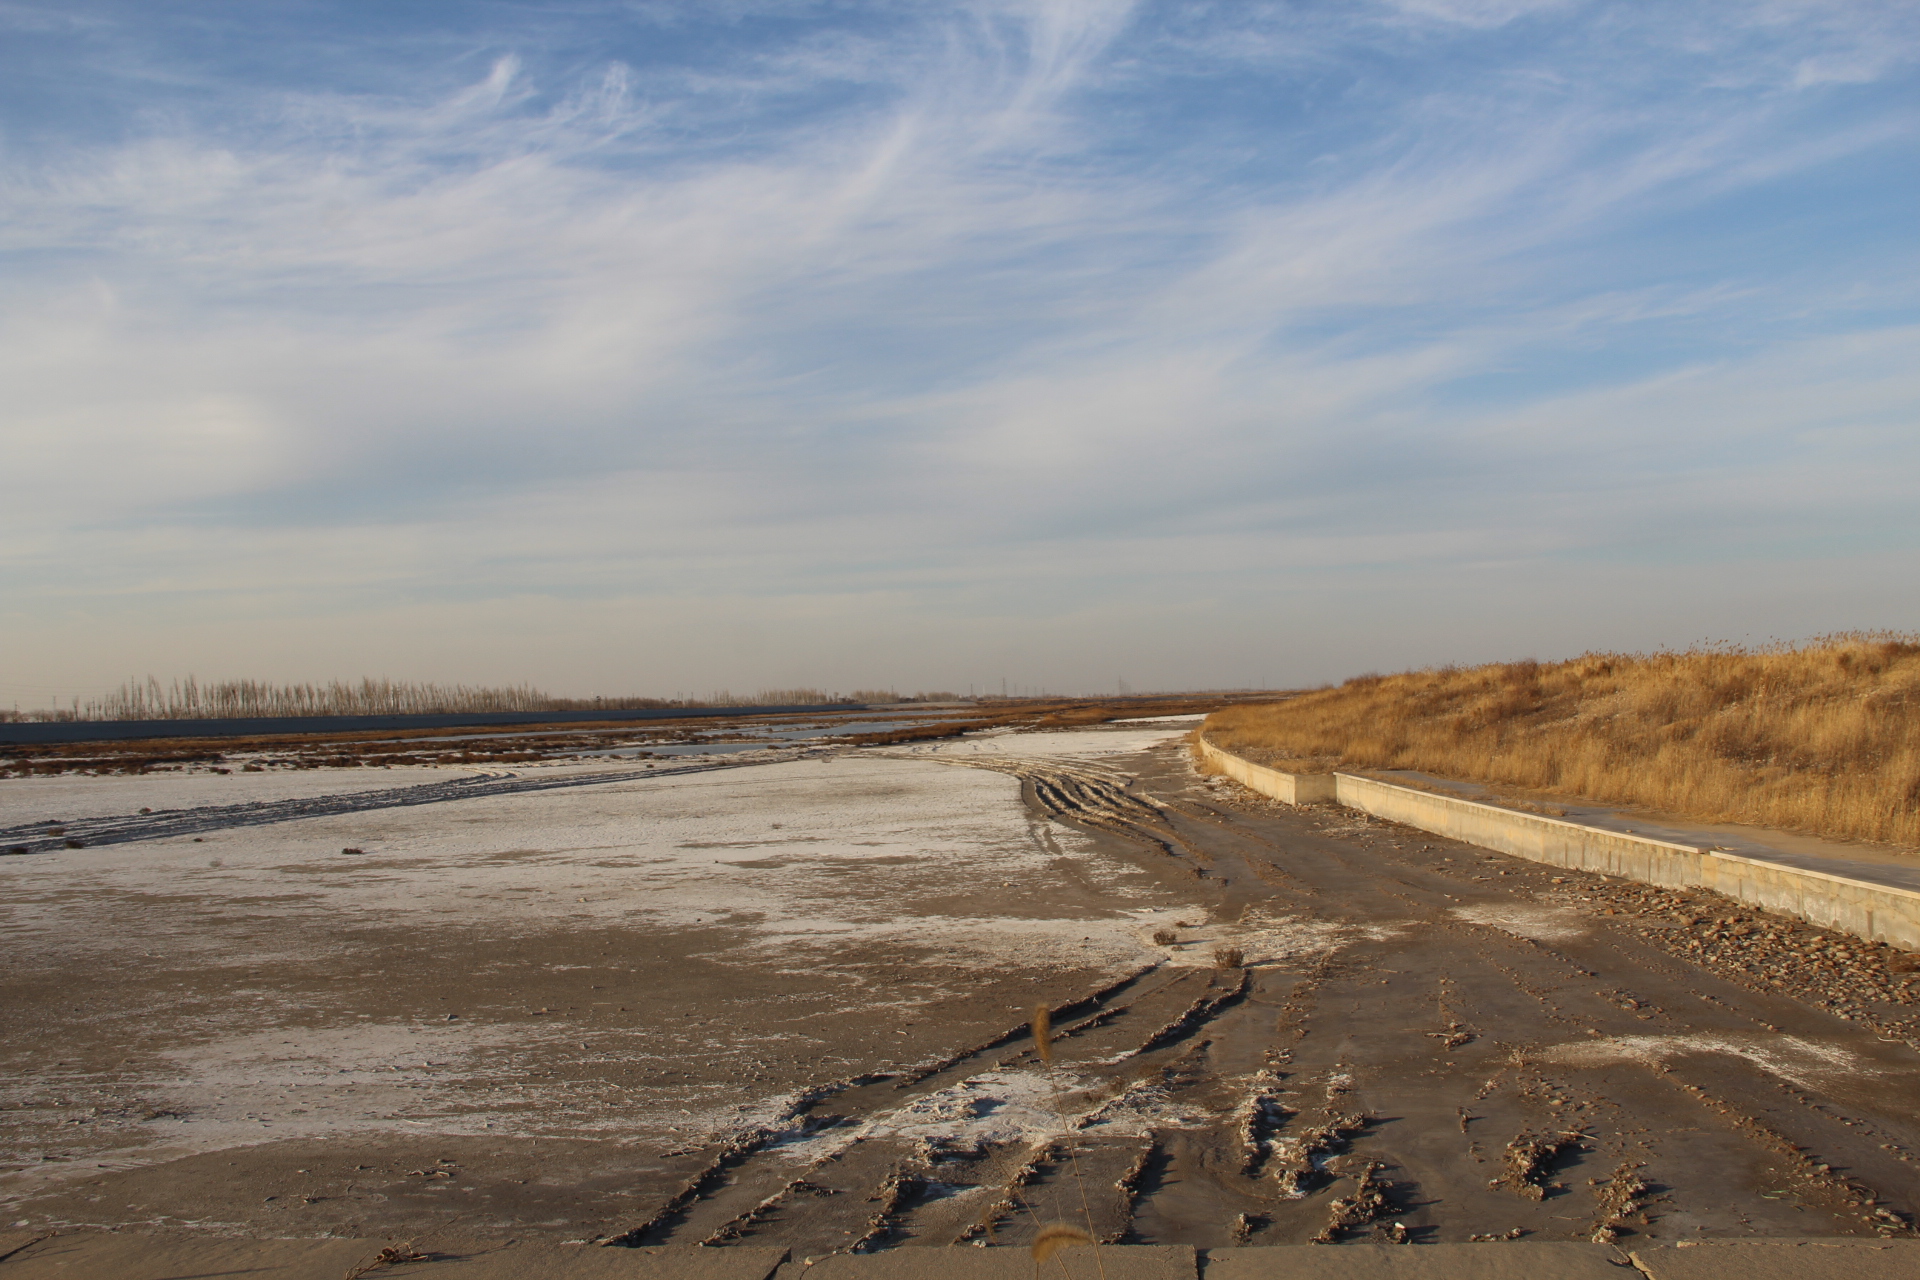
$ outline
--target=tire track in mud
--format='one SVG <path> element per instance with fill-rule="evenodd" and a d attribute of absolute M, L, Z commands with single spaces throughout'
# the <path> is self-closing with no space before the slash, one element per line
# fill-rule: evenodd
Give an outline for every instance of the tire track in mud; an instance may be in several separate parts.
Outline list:
<path fill-rule="evenodd" d="M 1780 992 L 1741 984 L 1626 932 L 1646 922 L 1581 910 L 1567 895 L 1603 883 L 1377 823 L 1326 823 L 1319 814 L 1206 794 L 1178 753 L 1163 751 L 1133 772 L 1043 759 L 908 757 L 1010 773 L 1039 814 L 1184 861 L 1210 893 L 1214 929 L 1303 928 L 1317 942 L 1244 970 L 1151 969 L 1058 1020 L 1054 1073 L 1041 1071 L 1029 1036 L 1018 1030 L 867 1091 L 840 1094 L 831 1128 L 756 1150 L 717 1179 L 748 1189 L 753 1211 L 699 1226 L 705 1240 L 789 1243 L 804 1251 L 1026 1241 L 1040 1222 L 1065 1217 L 1105 1240 L 1206 1245 L 1494 1240 L 1654 1240 L 1716 1235 L 1909 1235 L 1920 1204 L 1920 1062 L 1911 1049 Z M 651 1233 L 647 1243 L 694 1243 L 690 1232 Z"/>
<path fill-rule="evenodd" d="M 1000 772 L 1021 780 L 1024 799 L 1044 816 L 1157 850 L 1188 863 L 1192 874 L 1204 878 L 1213 859 L 1207 850 L 1184 842 L 1173 829 L 1162 801 L 1144 799 L 1129 792 L 1127 776 L 1098 766 L 1038 757 L 945 755 L 934 753 L 891 754 L 889 758 Z"/>
<path fill-rule="evenodd" d="M 719 1145 L 706 1165 L 648 1219 L 609 1242 L 627 1244 L 678 1242 L 717 1243 L 736 1240 L 776 1215 L 784 1201 L 840 1194 L 819 1171 L 844 1164 L 847 1151 L 873 1141 L 868 1131 L 980 1070 L 1007 1067 L 1031 1056 L 1031 1049 L 1008 1048 L 1033 1036 L 1025 1023 L 975 1046 L 917 1068 L 832 1082 L 811 1088 L 794 1097 L 771 1126 L 756 1127 Z M 1162 967 L 1157 964 L 1143 967 L 1050 1012 L 1063 1023 L 1055 1035 L 1067 1039 L 1137 1012 L 1136 1002 L 1150 1010 L 1180 983 L 1179 975 L 1158 985 L 1144 982 Z M 761 1159 L 752 1169 L 734 1170 L 770 1147 L 778 1158 Z M 808 1156 L 793 1153 L 811 1142 L 818 1150 Z M 1138 986 L 1139 990 L 1122 1002 L 1108 1003 Z M 831 1113 L 819 1110 L 828 1101 L 836 1107 Z M 903 1101 L 895 1094 L 910 1090 L 913 1095 Z M 886 1177 L 898 1171 L 890 1164 Z"/>
<path fill-rule="evenodd" d="M 991 1232 L 1003 1201 L 1011 1213 L 1026 1205 L 1017 1188 L 1077 1154 L 1053 1150 L 1127 1094 L 1139 1058 L 1189 1036 L 1241 986 L 1231 981 L 1207 996 L 1222 976 L 1211 971 L 1153 965 L 1059 1007 L 1053 1048 L 1059 1076 L 1036 1070 L 1031 1030 L 1023 1026 L 927 1067 L 815 1089 L 785 1113 L 781 1126 L 722 1143 L 702 1170 L 644 1222 L 609 1242 L 623 1244 L 718 1243 L 775 1238 L 793 1248 L 827 1252 L 872 1247 L 899 1237 L 942 1236 L 945 1244 Z M 1026 1112 L 1008 1122 L 995 1114 L 1010 1109 Z"/>

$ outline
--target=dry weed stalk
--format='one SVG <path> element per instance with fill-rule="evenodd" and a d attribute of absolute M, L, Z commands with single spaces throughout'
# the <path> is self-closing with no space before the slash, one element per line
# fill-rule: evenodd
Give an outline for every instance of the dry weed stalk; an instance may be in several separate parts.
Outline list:
<path fill-rule="evenodd" d="M 1758 650 L 1724 647 L 1643 655 L 1595 653 L 1551 665 L 1532 661 L 1362 677 L 1277 704 L 1232 706 L 1210 715 L 1204 731 L 1214 745 L 1276 767 L 1318 772 L 1334 768 L 1403 769 L 1657 809 L 1708 822 L 1736 821 L 1855 838 L 1920 845 L 1920 634 L 1844 633 Z"/>
<path fill-rule="evenodd" d="M 1030 1021 L 1030 1027 L 1036 1046 L 1037 1053 L 1050 1072 L 1053 1065 L 1051 1022 L 1051 1010 L 1046 1004 L 1036 1005 Z"/>
<path fill-rule="evenodd" d="M 1030 1025 L 1039 1055 L 1044 1065 L 1054 1109 L 1066 1139 L 1067 1151 L 1087 1227 L 1085 1231 L 1060 1222 L 1042 1226 L 1032 1246 L 1037 1278 L 1041 1263 L 1062 1247 L 1083 1243 L 1092 1247 L 1095 1266 L 1101 1280 L 1105 1280 L 1104 1266 L 1093 1234 L 1094 1222 L 1083 1176 L 1080 1169 L 1071 1125 L 1067 1118 L 1054 1066 L 1052 1047 L 1052 1016 L 1049 1006 L 1040 1004 L 1035 1006 Z"/>
<path fill-rule="evenodd" d="M 372 1259 L 349 1270 L 343 1280 L 357 1280 L 377 1270 L 418 1262 L 432 1262 L 435 1255 L 417 1250 L 412 1241 L 385 1247 Z"/>

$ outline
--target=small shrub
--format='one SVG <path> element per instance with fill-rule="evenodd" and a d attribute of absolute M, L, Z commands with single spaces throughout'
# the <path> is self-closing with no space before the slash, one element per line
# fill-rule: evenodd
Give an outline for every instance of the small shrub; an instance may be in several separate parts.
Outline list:
<path fill-rule="evenodd" d="M 1175 945 L 1178 941 L 1178 934 L 1170 929 L 1162 928 L 1154 931 L 1152 935 L 1152 942 L 1156 945 L 1165 947 Z"/>
<path fill-rule="evenodd" d="M 1212 954 L 1214 967 L 1221 970 L 1236 969 L 1244 966 L 1245 959 L 1243 950 L 1238 947 L 1222 945 L 1214 948 Z"/>

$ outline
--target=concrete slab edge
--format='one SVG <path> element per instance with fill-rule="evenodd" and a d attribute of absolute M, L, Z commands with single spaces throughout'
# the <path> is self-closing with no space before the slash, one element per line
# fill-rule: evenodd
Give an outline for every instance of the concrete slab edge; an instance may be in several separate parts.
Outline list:
<path fill-rule="evenodd" d="M 1772 1254 L 1803 1253 L 1794 1274 L 1804 1280 L 1881 1280 L 1882 1276 L 1920 1274 L 1920 1241 L 1887 1241 L 1855 1237 L 1787 1238 L 1756 1237 L 1645 1244 L 1637 1248 L 1576 1242 L 1505 1242 L 1484 1244 L 1319 1246 L 1307 1244 L 1257 1247 L 1102 1246 L 1110 1267 L 1130 1280 L 1468 1280 L 1512 1280 L 1533 1274 L 1584 1280 L 1626 1275 L 1657 1280 L 1692 1280 L 1732 1273 L 1731 1267 Z M 834 1255 L 812 1270 L 823 1277 L 871 1275 L 878 1280 L 984 1280 L 1027 1275 L 1026 1250 L 1016 1246 L 977 1251 L 971 1248 L 905 1247 L 861 1255 Z M 730 1273 L 738 1277 L 808 1275 L 783 1248 L 712 1249 L 688 1247 L 635 1251 L 632 1276 L 688 1274 L 687 1262 L 699 1273 Z M 593 1248 L 559 1251 L 537 1247 L 540 1276 L 562 1276 L 578 1269 L 583 1275 L 606 1276 L 608 1256 Z M 465 1273 L 479 1263 L 505 1263 L 484 1268 L 484 1274 L 516 1275 L 516 1255 L 510 1251 L 491 1257 L 461 1257 L 415 1265 L 421 1275 Z M 280 1265 L 301 1263 L 299 1246 L 358 1243 L 373 1247 L 379 1240 L 209 1241 L 205 1243 L 293 1246 Z M 130 1238 L 116 1233 L 68 1236 L 57 1233 L 35 1238 L 125 1245 Z M 21 1256 L 20 1234 L 1 1235 L 0 1278 L 12 1271 L 5 1259 Z M 1069 1250 L 1068 1259 L 1087 1265 L 1067 1269 L 1066 1280 L 1096 1280 L 1089 1254 Z M 177 1264 L 181 1245 L 191 1255 L 194 1242 L 168 1238 Z M 1777 1271 L 1763 1268 L 1763 1280 L 1772 1280 Z"/>
<path fill-rule="evenodd" d="M 1920 892 L 1818 871 L 1540 816 L 1345 773 L 1289 774 L 1250 762 L 1211 743 L 1202 731 L 1194 737 L 1202 758 L 1227 776 L 1272 799 L 1295 805 L 1328 801 L 1427 832 L 1550 865 L 1664 886 L 1709 889 L 1750 905 L 1909 950 L 1920 950 Z"/>

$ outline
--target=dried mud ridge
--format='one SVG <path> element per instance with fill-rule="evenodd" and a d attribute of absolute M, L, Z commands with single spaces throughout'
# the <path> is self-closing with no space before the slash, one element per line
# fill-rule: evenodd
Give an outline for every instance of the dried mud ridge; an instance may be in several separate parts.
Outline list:
<path fill-rule="evenodd" d="M 1913 1047 L 1887 1030 L 1913 1028 L 1914 983 L 1885 951 L 1717 900 L 1558 872 L 1347 814 L 1285 809 L 1231 786 L 1195 780 L 1181 754 L 1162 751 L 1132 776 L 1109 767 L 1001 757 L 939 760 L 1016 775 L 1040 813 L 1184 862 L 1212 898 L 1213 932 L 1267 948 L 1251 968 L 1212 969 L 1171 957 L 1055 1011 L 1055 1069 L 1043 1070 L 1024 1026 L 915 1070 L 828 1084 L 798 1097 L 779 1122 L 721 1141 L 677 1192 L 608 1245 L 780 1243 L 802 1257 L 903 1246 L 1030 1242 L 1043 1223 L 1075 1222 L 1102 1241 L 1201 1245 L 1850 1235 L 1910 1237 L 1919 1200 L 1920 1100 Z"/>

